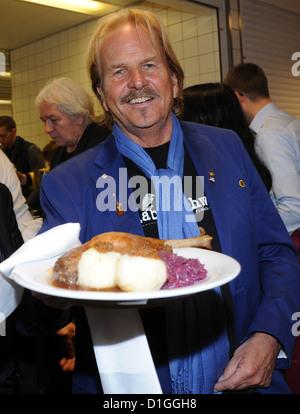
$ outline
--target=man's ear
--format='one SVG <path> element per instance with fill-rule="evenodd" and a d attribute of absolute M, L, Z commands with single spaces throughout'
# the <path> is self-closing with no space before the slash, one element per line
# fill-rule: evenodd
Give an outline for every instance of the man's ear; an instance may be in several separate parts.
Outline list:
<path fill-rule="evenodd" d="M 108 112 L 108 108 L 106 104 L 106 102 L 103 91 L 102 90 L 99 85 L 97 88 L 97 92 L 99 96 L 99 98 L 104 110 L 107 112 Z"/>
<path fill-rule="evenodd" d="M 80 115 L 76 118 L 76 121 L 77 125 L 81 125 L 79 126 L 83 125 L 84 121 L 84 116 Z"/>
<path fill-rule="evenodd" d="M 235 93 L 238 99 L 240 104 L 242 104 L 242 102 L 243 102 L 245 98 L 243 94 L 242 94 L 237 91 L 235 91 Z"/>
<path fill-rule="evenodd" d="M 179 93 L 179 88 L 177 76 L 173 73 L 171 75 L 173 87 L 173 99 L 176 99 L 178 97 Z"/>

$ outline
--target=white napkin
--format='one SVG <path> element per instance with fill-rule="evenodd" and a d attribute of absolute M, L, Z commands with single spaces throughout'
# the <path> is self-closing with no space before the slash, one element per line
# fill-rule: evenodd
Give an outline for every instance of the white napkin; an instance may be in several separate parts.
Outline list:
<path fill-rule="evenodd" d="M 160 394 L 162 393 L 142 323 L 137 309 L 126 309 L 90 308 L 86 307 L 85 312 L 90 325 L 95 355 L 101 379 L 103 390 L 105 394 Z"/>
<path fill-rule="evenodd" d="M 94 351 L 101 379 L 103 390 L 105 394 L 162 394 L 161 388 L 139 314 L 136 309 L 125 309 L 91 308 L 85 308 L 87 318 L 89 323 L 94 347 Z"/>
<path fill-rule="evenodd" d="M 72 248 L 80 245 L 81 244 L 79 239 L 80 227 L 79 223 L 67 223 L 55 227 L 34 237 L 26 242 L 6 260 L 0 264 L 0 273 L 10 278 L 12 270 L 18 265 L 46 259 L 60 255 Z"/>
<path fill-rule="evenodd" d="M 0 275 L 0 323 L 2 322 L 16 309 L 20 302 L 23 294 L 23 288 L 19 286 L 13 281 L 6 278 Z"/>
<path fill-rule="evenodd" d="M 105 393 L 116 394 L 158 394 L 162 393 L 141 320 L 137 310 L 121 308 L 115 309 L 97 307 L 86 307 L 85 309 L 90 327 L 98 369 L 103 387 Z M 72 248 L 81 244 L 79 239 L 80 227 L 79 223 L 68 223 L 56 227 L 33 238 L 25 243 L 11 256 L 5 261 L 0 264 L 0 289 L 5 285 L 7 297 L 6 301 L 0 290 L 0 323 L 1 321 L 1 312 L 7 316 L 11 309 L 19 303 L 21 288 L 17 287 L 11 279 L 13 269 L 18 265 L 42 260 L 58 256 Z M 13 306 L 8 307 L 9 303 L 13 303 Z M 21 272 L 20 266 L 17 273 Z"/>
<path fill-rule="evenodd" d="M 9 316 L 16 308 L 19 304 L 21 300 L 23 292 L 23 288 L 15 284 L 15 283 L 12 279 L 12 271 L 17 265 L 52 257 L 60 254 L 75 246 L 80 244 L 79 235 L 80 227 L 78 223 L 68 223 L 54 228 L 46 232 L 36 236 L 26 242 L 15 252 L 7 259 L 0 264 L 0 322 Z"/>

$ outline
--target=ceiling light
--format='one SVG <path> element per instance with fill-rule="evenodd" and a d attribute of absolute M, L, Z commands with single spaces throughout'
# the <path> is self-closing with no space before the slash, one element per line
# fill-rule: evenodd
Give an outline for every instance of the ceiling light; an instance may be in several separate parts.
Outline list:
<path fill-rule="evenodd" d="M 6 72 L 5 70 L 1 70 L 1 67 L 0 70 L 0 76 L 2 77 L 11 78 L 11 72 Z"/>
<path fill-rule="evenodd" d="M 96 14 L 102 11 L 105 5 L 105 4 L 97 1 L 89 0 L 22 0 L 28 2 L 42 5 L 76 12 L 90 14 Z"/>

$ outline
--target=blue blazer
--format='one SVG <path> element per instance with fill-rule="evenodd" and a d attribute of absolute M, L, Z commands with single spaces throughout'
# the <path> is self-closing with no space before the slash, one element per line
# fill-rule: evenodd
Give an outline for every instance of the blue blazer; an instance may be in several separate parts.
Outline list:
<path fill-rule="evenodd" d="M 199 176 L 204 176 L 204 189 L 212 210 L 223 253 L 232 256 L 240 262 L 242 269 L 240 275 L 230 283 L 235 319 L 235 325 L 237 346 L 253 333 L 257 331 L 269 333 L 278 339 L 288 358 L 278 359 L 277 368 L 287 368 L 290 362 L 295 338 L 291 332 L 293 314 L 300 310 L 300 272 L 296 250 L 287 231 L 239 138 L 231 131 L 196 124 L 181 122 L 185 146 L 191 157 Z M 58 166 L 44 177 L 42 184 L 41 203 L 46 216 L 42 231 L 67 222 L 79 222 L 81 226 L 80 241 L 85 242 L 97 234 L 109 231 L 123 231 L 143 235 L 139 214 L 128 209 L 123 216 L 117 215 L 116 211 L 98 211 L 106 201 L 103 197 L 103 182 L 111 175 L 118 185 L 112 191 L 118 200 L 123 200 L 133 192 L 128 186 L 128 179 L 122 178 L 119 186 L 119 168 L 126 168 L 123 159 L 116 148 L 112 133 L 106 141 L 70 160 Z M 276 393 L 286 389 L 278 371 L 274 375 L 273 383 L 267 392 Z M 210 169 L 214 172 L 215 183 L 208 180 Z"/>

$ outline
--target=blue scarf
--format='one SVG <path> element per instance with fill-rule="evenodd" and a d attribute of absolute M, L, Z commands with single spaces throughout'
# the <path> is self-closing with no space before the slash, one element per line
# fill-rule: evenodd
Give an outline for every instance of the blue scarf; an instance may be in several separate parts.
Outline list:
<path fill-rule="evenodd" d="M 173 119 L 173 132 L 169 150 L 166 169 L 157 169 L 151 158 L 143 148 L 134 142 L 125 135 L 115 123 L 113 130 L 117 147 L 120 153 L 135 163 L 154 184 L 156 198 L 157 222 L 159 235 L 161 239 L 181 239 L 200 235 L 199 229 L 188 201 L 182 191 L 182 184 L 184 161 L 183 135 L 177 118 L 172 113 Z M 169 184 L 172 179 L 172 185 Z"/>
<path fill-rule="evenodd" d="M 202 394 L 213 393 L 214 384 L 222 373 L 228 359 L 228 342 L 224 317 L 224 308 L 219 289 L 214 289 L 166 307 L 167 338 L 169 357 L 169 365 L 172 382 L 172 393 L 177 394 Z M 115 123 L 113 131 L 117 148 L 122 155 L 135 163 L 154 184 L 156 198 L 157 220 L 159 235 L 160 239 L 178 239 L 198 236 L 200 232 L 193 213 L 185 196 L 182 191 L 182 184 L 184 161 L 184 155 L 183 136 L 180 124 L 176 117 L 172 113 L 173 127 L 168 156 L 166 169 L 157 169 L 151 158 L 143 148 L 128 138 Z M 169 184 L 170 179 L 176 177 L 174 186 Z"/>

